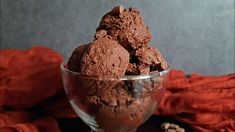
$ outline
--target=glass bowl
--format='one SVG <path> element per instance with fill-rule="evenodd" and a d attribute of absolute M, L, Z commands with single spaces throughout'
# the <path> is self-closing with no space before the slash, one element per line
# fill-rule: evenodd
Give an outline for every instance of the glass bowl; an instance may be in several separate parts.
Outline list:
<path fill-rule="evenodd" d="M 66 64 L 61 64 L 61 68 L 64 86 L 66 94 L 73 108 L 80 118 L 90 127 L 92 131 L 99 132 L 133 132 L 143 123 L 154 113 L 162 97 L 164 90 L 163 85 L 170 68 L 164 71 L 158 72 L 152 72 L 147 75 L 131 75 L 120 77 L 114 77 L 108 76 L 102 77 L 90 76 L 68 70 Z"/>

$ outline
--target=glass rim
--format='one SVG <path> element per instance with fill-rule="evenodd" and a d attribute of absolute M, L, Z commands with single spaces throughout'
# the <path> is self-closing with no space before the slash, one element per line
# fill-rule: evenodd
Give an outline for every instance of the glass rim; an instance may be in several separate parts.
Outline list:
<path fill-rule="evenodd" d="M 131 80 L 148 79 L 154 77 L 161 77 L 167 75 L 171 69 L 168 64 L 168 66 L 167 69 L 159 72 L 157 71 L 153 71 L 148 74 L 135 75 L 131 75 L 117 76 L 95 76 L 83 74 L 78 72 L 72 71 L 65 67 L 66 63 L 64 62 L 60 64 L 60 69 L 64 72 L 65 72 L 74 76 L 79 75 L 83 75 L 81 76 L 92 78 L 106 80 Z"/>

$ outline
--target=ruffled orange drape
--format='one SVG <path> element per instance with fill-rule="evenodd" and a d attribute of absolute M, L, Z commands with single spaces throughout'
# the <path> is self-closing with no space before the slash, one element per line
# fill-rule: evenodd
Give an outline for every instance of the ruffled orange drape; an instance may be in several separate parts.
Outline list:
<path fill-rule="evenodd" d="M 190 76 L 186 76 L 183 71 L 172 70 L 169 75 L 169 80 L 166 84 L 166 91 L 164 97 L 156 114 L 163 115 L 171 115 L 176 119 L 182 122 L 189 124 L 194 130 L 199 131 L 203 131 L 207 132 L 212 131 L 222 131 L 226 132 L 235 130 L 235 74 L 230 74 L 222 76 L 206 76 L 198 74 L 191 74 Z"/>
<path fill-rule="evenodd" d="M 57 123 L 56 119 L 61 118 L 70 118 L 77 117 L 65 98 L 59 67 L 63 60 L 61 55 L 50 49 L 45 47 L 38 46 L 27 50 L 15 50 L 17 49 L 0 50 L 0 132 L 59 132 L 60 129 Z M 187 76 L 182 71 L 172 70 L 170 73 L 166 86 L 166 91 L 159 108 L 155 114 L 158 115 L 165 115 L 174 117 L 178 121 L 188 124 L 193 130 L 201 132 L 210 132 L 218 131 L 220 132 L 235 131 L 235 73 L 222 76 L 207 76 L 198 74 L 194 74 Z"/>

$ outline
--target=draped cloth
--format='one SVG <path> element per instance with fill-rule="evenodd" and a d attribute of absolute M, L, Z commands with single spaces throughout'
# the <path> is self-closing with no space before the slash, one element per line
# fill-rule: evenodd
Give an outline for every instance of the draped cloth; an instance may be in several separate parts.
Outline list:
<path fill-rule="evenodd" d="M 77 116 L 69 104 L 65 96 L 59 66 L 63 61 L 63 57 L 59 54 L 51 49 L 40 46 L 35 46 L 28 50 L 10 49 L 0 50 L 0 132 L 57 132 L 61 131 L 56 119 L 71 118 L 76 118 Z M 216 131 L 221 132 L 231 132 L 235 130 L 235 73 L 219 76 L 212 76 L 196 74 L 187 75 L 182 71 L 173 69 L 169 74 L 167 81 L 165 85 L 166 90 L 159 107 L 154 114 L 162 116 L 170 116 L 175 119 L 190 126 L 193 130 L 201 132 L 212 132 Z"/>
<path fill-rule="evenodd" d="M 185 123 L 190 125 L 194 130 L 199 131 L 221 131 L 226 132 L 235 130 L 235 73 L 221 76 L 208 76 L 197 74 L 191 74 L 190 76 L 186 76 L 183 71 L 176 70 L 172 70 L 169 75 L 169 81 L 165 84 L 166 90 L 163 100 L 161 101 L 160 106 L 157 110 L 155 114 L 160 115 L 169 115 L 173 117 L 177 120 Z"/>

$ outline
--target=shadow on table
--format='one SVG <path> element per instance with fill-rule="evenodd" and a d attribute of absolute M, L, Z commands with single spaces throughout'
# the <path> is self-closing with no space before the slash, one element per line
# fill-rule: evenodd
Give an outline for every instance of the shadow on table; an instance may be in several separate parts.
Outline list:
<path fill-rule="evenodd" d="M 153 116 L 149 119 L 142 125 L 138 128 L 137 132 L 161 132 L 160 125 L 165 122 L 168 122 L 176 124 L 183 128 L 187 131 L 190 131 L 190 127 L 185 124 L 178 122 L 172 118 L 171 117 L 161 116 Z M 79 118 L 75 118 L 77 119 L 62 119 L 58 120 L 58 122 L 62 132 L 75 132 L 79 131 L 86 132 L 90 132 L 90 128 Z"/>

